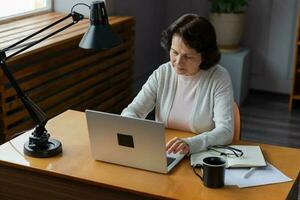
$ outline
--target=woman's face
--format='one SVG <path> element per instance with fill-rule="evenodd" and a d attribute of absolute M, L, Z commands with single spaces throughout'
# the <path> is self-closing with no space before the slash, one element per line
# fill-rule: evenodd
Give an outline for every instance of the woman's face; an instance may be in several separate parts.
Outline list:
<path fill-rule="evenodd" d="M 184 41 L 179 35 L 175 34 L 174 34 L 172 38 L 172 42 L 170 52 L 170 59 L 173 66 L 177 74 L 183 75 L 187 75 L 189 76 L 194 75 L 200 70 L 199 67 L 202 61 L 202 58 L 200 53 L 186 45 Z"/>

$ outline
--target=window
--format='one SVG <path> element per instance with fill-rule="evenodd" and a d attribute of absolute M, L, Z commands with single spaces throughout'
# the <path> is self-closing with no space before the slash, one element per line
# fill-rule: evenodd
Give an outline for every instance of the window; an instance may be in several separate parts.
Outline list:
<path fill-rule="evenodd" d="M 34 13 L 50 10 L 52 9 L 52 0 L 10 0 L 8 1 L 4 0 L 0 0 L 1 4 L 0 9 L 0 20 L 10 19 L 10 18 L 22 16 Z"/>

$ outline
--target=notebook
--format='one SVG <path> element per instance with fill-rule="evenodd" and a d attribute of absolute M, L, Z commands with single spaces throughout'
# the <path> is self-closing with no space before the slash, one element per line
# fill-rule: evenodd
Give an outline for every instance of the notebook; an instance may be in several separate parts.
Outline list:
<path fill-rule="evenodd" d="M 166 154 L 165 128 L 163 123 L 150 120 L 126 117 L 114 114 L 90 110 L 86 110 L 86 116 L 91 149 L 92 155 L 95 160 L 103 161 L 141 169 L 163 173 L 167 173 L 177 165 L 184 156 L 185 155 L 179 153 L 175 154 Z"/>
<path fill-rule="evenodd" d="M 241 157 L 221 155 L 221 153 L 211 150 L 205 151 L 198 153 L 192 154 L 191 157 L 191 165 L 193 166 L 197 164 L 202 164 L 202 160 L 206 157 L 212 156 L 216 156 L 221 157 L 226 160 L 226 166 L 227 168 L 246 167 L 258 167 L 265 166 L 267 165 L 260 147 L 255 145 L 231 145 L 229 146 L 240 150 L 244 153 Z M 228 153 L 231 153 L 231 151 L 226 149 L 219 149 L 217 150 L 226 153 L 224 154 Z"/>

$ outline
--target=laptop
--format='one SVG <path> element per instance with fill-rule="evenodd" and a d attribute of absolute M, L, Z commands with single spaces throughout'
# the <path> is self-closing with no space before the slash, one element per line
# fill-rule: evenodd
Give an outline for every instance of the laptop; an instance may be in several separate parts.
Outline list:
<path fill-rule="evenodd" d="M 179 153 L 175 154 L 166 154 L 165 131 L 164 123 L 143 119 L 126 117 L 114 114 L 90 110 L 85 110 L 86 116 L 92 156 L 96 160 L 137 168 L 162 173 L 167 173 L 176 166 L 185 155 Z"/>

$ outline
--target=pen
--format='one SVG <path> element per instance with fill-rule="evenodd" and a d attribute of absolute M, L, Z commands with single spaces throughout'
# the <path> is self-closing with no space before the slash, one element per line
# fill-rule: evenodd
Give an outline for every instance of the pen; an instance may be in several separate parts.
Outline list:
<path fill-rule="evenodd" d="M 256 168 L 254 167 L 250 168 L 244 175 L 243 178 L 248 178 L 252 173 L 253 175 L 253 171 L 254 172 Z"/>

